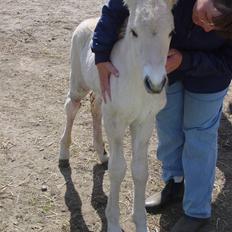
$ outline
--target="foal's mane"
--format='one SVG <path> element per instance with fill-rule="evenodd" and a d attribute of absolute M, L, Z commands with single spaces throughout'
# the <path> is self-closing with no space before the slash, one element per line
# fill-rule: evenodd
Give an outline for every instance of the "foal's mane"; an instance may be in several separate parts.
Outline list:
<path fill-rule="evenodd" d="M 132 9 L 134 7 L 138 4 L 146 3 L 147 5 L 151 7 L 157 5 L 165 3 L 169 5 L 170 7 L 170 9 L 175 5 L 178 0 L 123 0 L 124 4 L 128 6 L 128 8 Z"/>
<path fill-rule="evenodd" d="M 170 11 L 168 10 L 171 10 L 174 4 L 175 0 L 124 0 L 124 4 L 127 5 L 127 6 L 134 21 L 136 25 L 140 25 L 141 27 L 145 27 L 149 25 L 151 28 L 155 29 L 157 24 L 160 19 L 164 19 L 166 20 L 170 19 L 168 11 L 169 13 Z M 124 26 L 121 34 L 125 35 L 126 24 Z"/>

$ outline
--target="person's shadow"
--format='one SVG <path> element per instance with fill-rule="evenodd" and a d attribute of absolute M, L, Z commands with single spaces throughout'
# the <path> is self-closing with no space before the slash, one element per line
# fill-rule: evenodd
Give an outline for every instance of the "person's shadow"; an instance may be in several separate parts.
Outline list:
<path fill-rule="evenodd" d="M 221 124 L 219 132 L 219 155 L 218 159 L 217 166 L 220 172 L 218 176 L 218 181 L 224 188 L 217 190 L 221 192 L 219 192 L 216 199 L 213 203 L 213 219 L 214 231 L 221 232 L 228 232 L 232 231 L 232 126 L 230 122 L 224 114 L 221 120 Z M 230 105 L 229 110 L 229 114 L 232 115 L 232 105 Z M 217 192 L 216 187 L 214 192 Z"/>
<path fill-rule="evenodd" d="M 217 174 L 217 181 L 215 185 L 214 192 L 217 196 L 212 205 L 212 221 L 210 225 L 199 230 L 199 232 L 228 232 L 232 231 L 232 126 L 231 124 L 224 114 L 223 114 L 221 119 L 221 123 L 219 131 L 219 154 L 217 163 L 217 167 L 219 171 Z M 161 212 L 160 223 L 160 232 L 169 232 L 174 225 L 177 221 L 182 215 L 182 206 L 183 205 L 179 204 L 166 209 Z M 230 107 L 230 114 L 232 114 L 232 104 Z M 224 186 L 222 188 L 218 187 L 217 182 L 220 186 Z"/>
<path fill-rule="evenodd" d="M 70 212 L 70 232 L 92 232 L 88 228 L 83 217 L 82 212 L 82 202 L 80 196 L 76 190 L 73 183 L 71 175 L 72 171 L 70 166 L 68 162 L 64 163 L 60 163 L 59 167 L 60 171 L 64 178 L 66 182 L 65 202 Z M 97 212 L 100 218 L 102 223 L 102 227 L 101 232 L 105 232 L 107 227 L 105 214 L 105 210 L 107 198 L 103 191 L 103 186 L 102 186 L 104 174 L 107 169 L 107 164 L 102 165 L 98 164 L 93 167 L 93 186 L 91 199 L 91 203 L 93 207 Z"/>

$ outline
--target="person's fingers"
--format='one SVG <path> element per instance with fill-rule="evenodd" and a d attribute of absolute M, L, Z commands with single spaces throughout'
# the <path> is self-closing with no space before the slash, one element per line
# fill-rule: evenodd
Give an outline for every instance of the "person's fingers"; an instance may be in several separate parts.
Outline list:
<path fill-rule="evenodd" d="M 199 3 L 199 7 L 197 4 L 197 10 L 195 11 L 196 13 L 195 17 L 199 25 L 200 23 L 200 26 L 203 22 L 207 21 L 206 13 L 206 9 L 207 5 L 205 3 L 204 5 L 200 4 Z"/>
<path fill-rule="evenodd" d="M 177 52 L 177 50 L 175 49 L 170 49 L 168 53 L 168 57 L 175 55 Z"/>
<path fill-rule="evenodd" d="M 172 65 L 176 62 L 176 58 L 175 55 L 171 55 L 173 56 L 170 56 L 167 58 L 166 67 L 169 67 L 174 66 Z"/>
<path fill-rule="evenodd" d="M 179 55 L 177 54 L 170 56 L 169 58 L 168 56 L 167 62 L 165 68 L 166 66 L 166 70 L 168 74 L 175 70 L 179 67 L 180 63 L 179 59 Z"/>
<path fill-rule="evenodd" d="M 114 76 L 119 77 L 119 72 L 113 64 L 109 62 L 108 64 L 107 62 L 107 67 L 110 73 L 112 73 Z"/>
<path fill-rule="evenodd" d="M 107 97 L 108 95 L 110 102 L 111 100 L 111 95 L 110 80 L 110 73 L 109 73 L 103 77 L 102 80 L 101 86 L 102 92 L 102 96 L 105 104 L 107 101 Z"/>
<path fill-rule="evenodd" d="M 105 104 L 106 104 L 106 95 L 104 90 L 102 93 L 102 97 Z"/>
<path fill-rule="evenodd" d="M 176 68 L 174 66 L 170 66 L 167 68 L 166 69 L 167 74 L 169 74 L 175 70 Z"/>
<path fill-rule="evenodd" d="M 108 96 L 110 101 L 111 101 L 111 90 L 110 79 L 110 75 L 107 80 L 106 87 L 106 92 Z"/>
<path fill-rule="evenodd" d="M 101 91 L 104 102 L 105 104 L 106 102 L 105 88 L 105 84 L 104 81 L 105 83 L 104 79 L 106 79 L 102 76 L 100 76 L 100 83 Z"/>
<path fill-rule="evenodd" d="M 107 94 L 111 102 L 111 89 L 110 82 L 111 74 L 117 77 L 119 76 L 119 72 L 118 71 L 114 66 L 112 63 L 108 62 L 103 62 L 105 63 L 99 63 L 97 66 L 99 74 L 100 81 L 100 85 L 102 94 L 102 96 L 105 104 L 107 101 Z"/>
<path fill-rule="evenodd" d="M 167 74 L 170 74 L 168 73 L 172 72 L 172 66 L 168 65 L 167 64 L 166 69 Z"/>
<path fill-rule="evenodd" d="M 165 67 L 167 72 L 168 73 L 169 73 L 171 65 L 171 63 L 169 62 L 167 62 Z"/>

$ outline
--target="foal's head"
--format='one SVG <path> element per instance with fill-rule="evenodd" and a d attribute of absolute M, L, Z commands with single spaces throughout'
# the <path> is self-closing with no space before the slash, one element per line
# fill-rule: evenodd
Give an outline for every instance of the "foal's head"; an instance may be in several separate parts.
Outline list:
<path fill-rule="evenodd" d="M 129 42 L 131 59 L 132 63 L 143 79 L 147 92 L 152 93 L 157 93 L 161 92 L 165 84 L 167 77 L 165 67 L 172 32 L 174 28 L 173 17 L 171 10 L 174 4 L 174 0 L 125 0 L 130 12 L 130 14 L 127 27 L 126 36 Z"/>

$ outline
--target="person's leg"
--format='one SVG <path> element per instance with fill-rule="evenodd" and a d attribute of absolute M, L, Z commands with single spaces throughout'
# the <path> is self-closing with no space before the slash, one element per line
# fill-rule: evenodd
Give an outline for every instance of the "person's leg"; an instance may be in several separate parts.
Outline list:
<path fill-rule="evenodd" d="M 211 94 L 197 94 L 186 91 L 185 90 L 184 112 L 184 124 L 185 142 L 182 157 L 185 182 L 185 191 L 183 205 L 184 211 L 187 216 L 198 218 L 209 218 L 211 215 L 211 197 L 214 181 L 217 156 L 217 138 L 224 96 L 226 95 L 227 90 L 225 90 L 220 92 Z"/>
<path fill-rule="evenodd" d="M 158 144 L 157 155 L 158 159 L 162 162 L 163 176 L 163 180 L 166 182 L 172 178 L 176 176 L 183 176 L 182 159 L 182 153 L 184 141 L 184 136 L 182 128 L 183 128 L 183 99 L 184 91 L 181 82 L 176 83 L 167 87 L 166 93 L 167 97 L 167 103 L 165 107 L 157 114 L 156 120 L 156 124 L 158 140 Z"/>
<path fill-rule="evenodd" d="M 184 123 L 183 128 L 185 135 L 185 142 L 182 157 L 185 182 L 185 190 L 183 203 L 183 207 L 185 215 L 178 221 L 172 229 L 171 232 L 197 232 L 208 223 L 211 215 L 211 198 L 215 174 L 215 170 L 217 157 L 217 136 L 220 120 L 224 96 L 226 95 L 227 90 L 225 90 L 220 92 L 211 94 L 196 94 L 185 91 L 184 112 Z"/>

